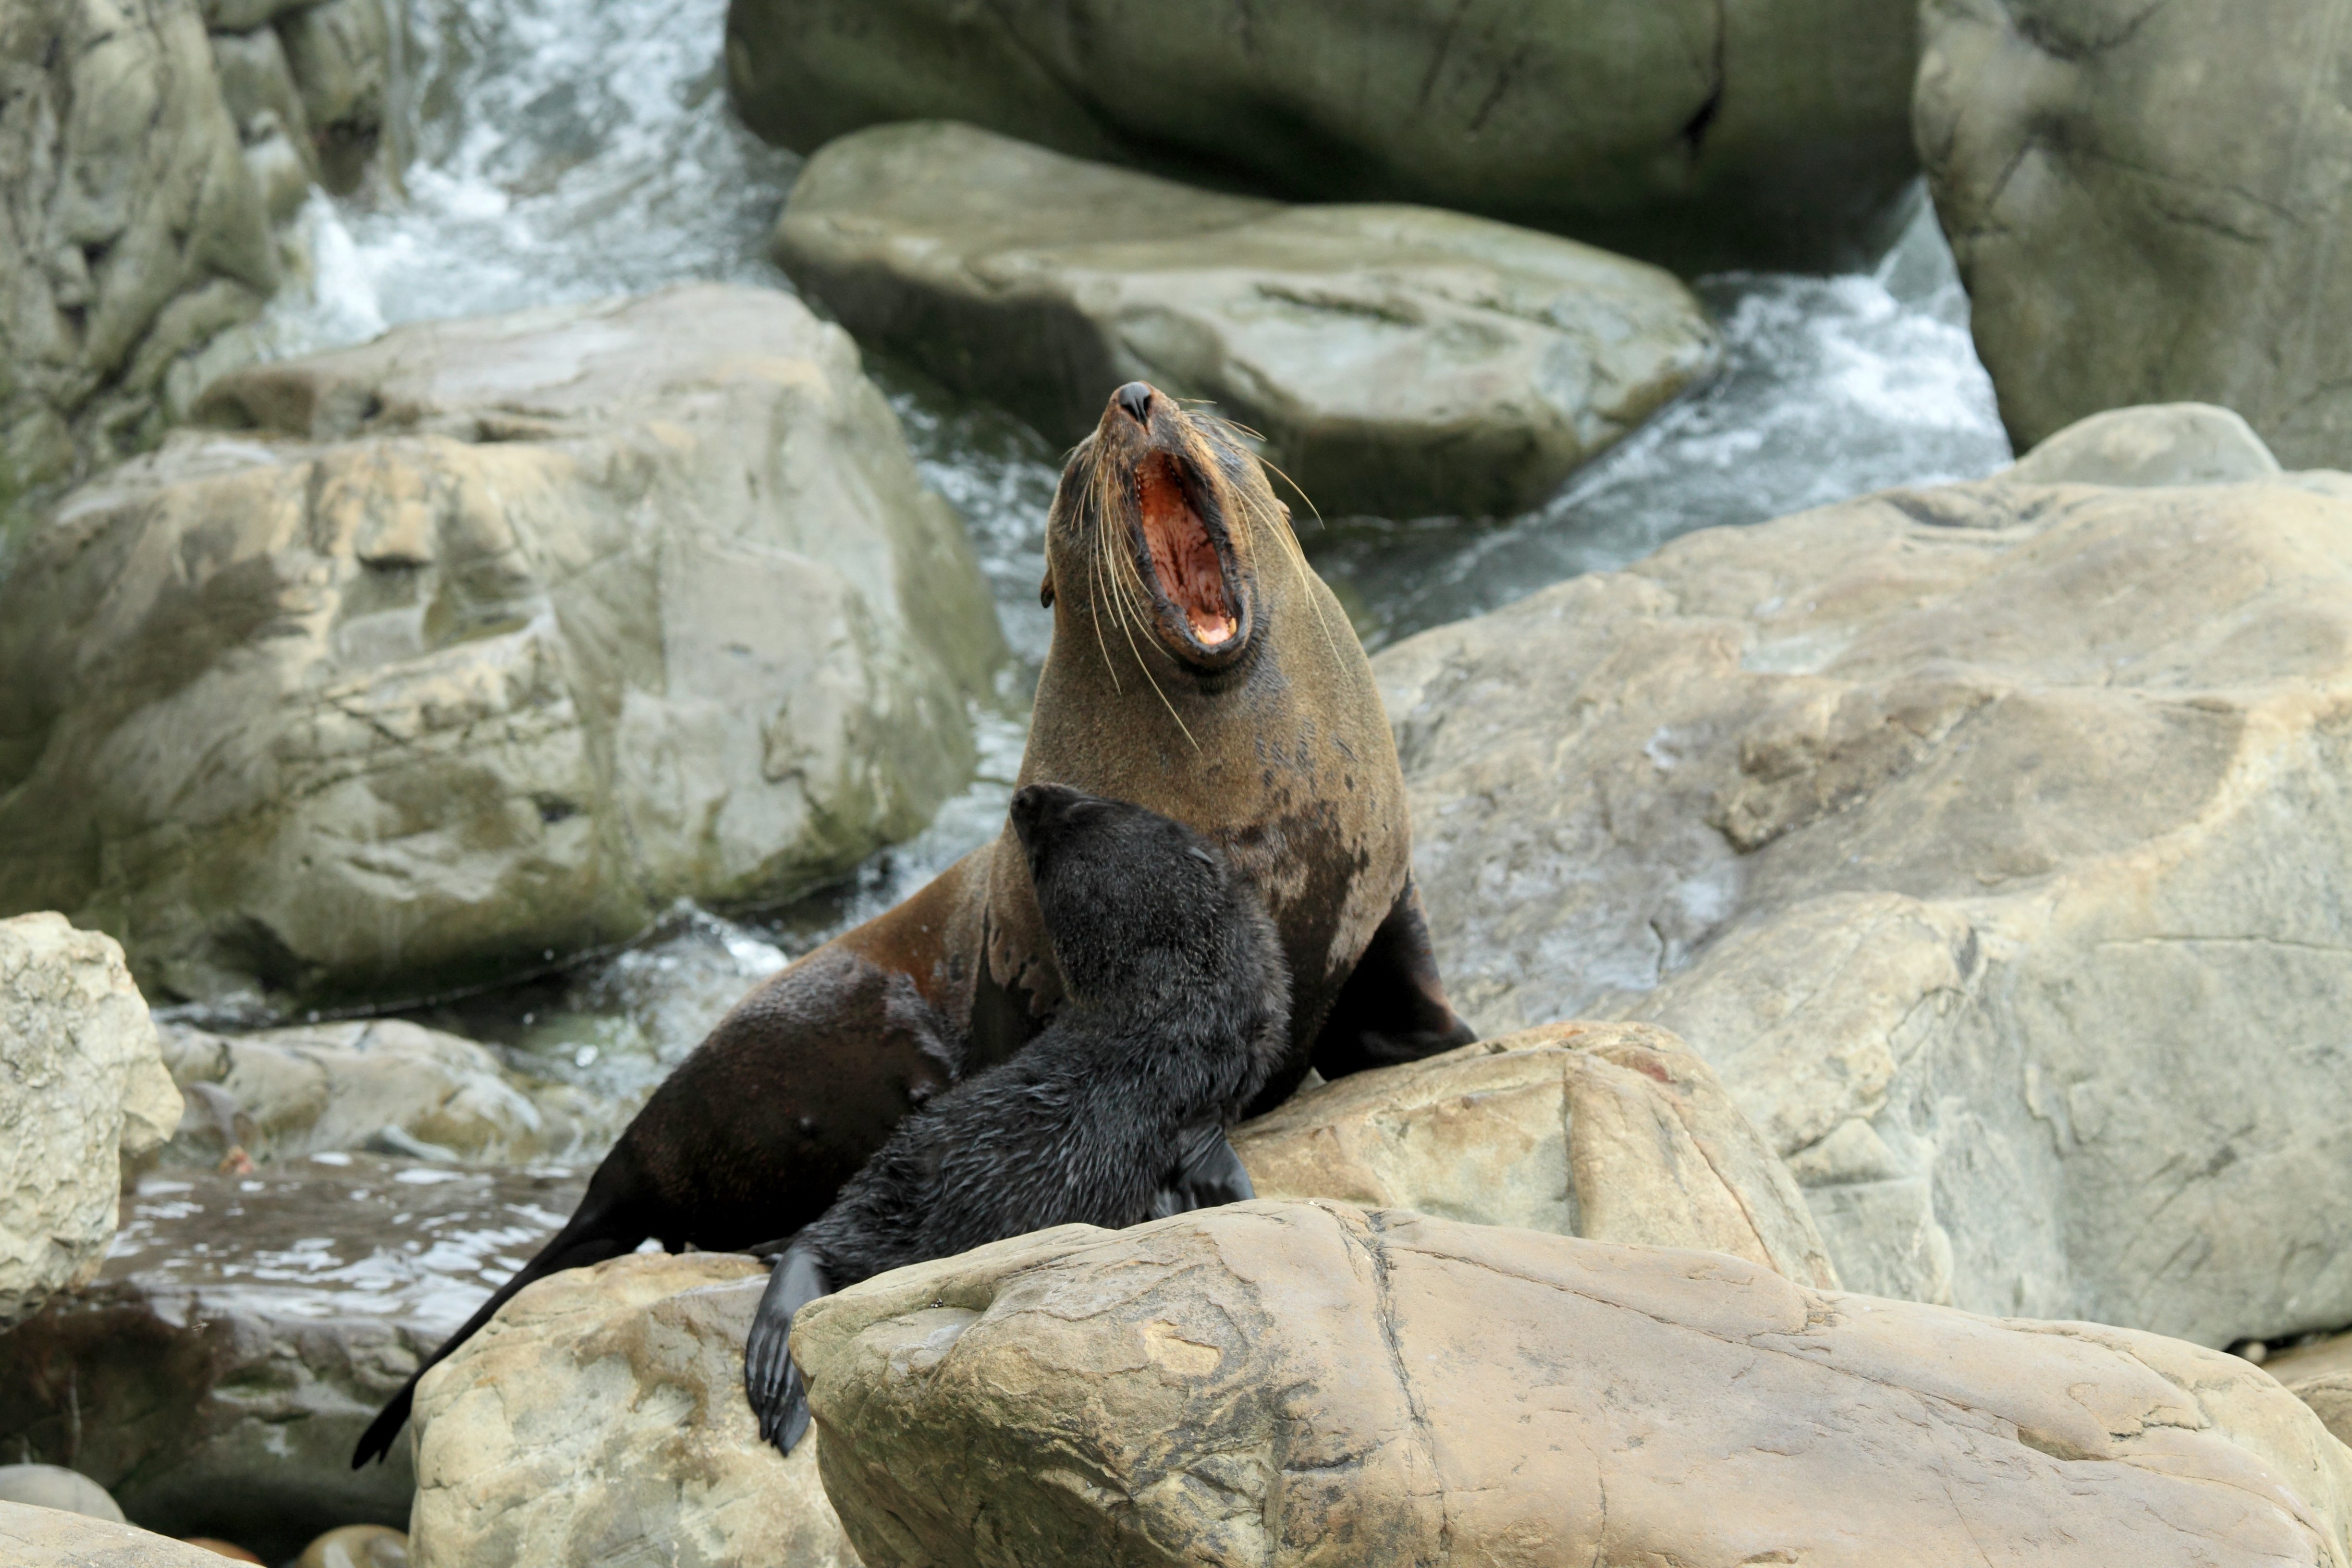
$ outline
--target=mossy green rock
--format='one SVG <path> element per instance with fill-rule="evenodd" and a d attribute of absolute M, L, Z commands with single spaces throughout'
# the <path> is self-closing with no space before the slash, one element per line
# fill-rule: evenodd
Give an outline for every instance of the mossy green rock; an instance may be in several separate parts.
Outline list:
<path fill-rule="evenodd" d="M 1546 228 L 1680 267 L 1851 264 L 1892 241 L 1916 163 L 1908 120 L 1917 26 L 1911 0 L 731 0 L 726 57 L 735 104 L 760 134 L 803 153 L 862 126 L 911 119 L 959 119 L 1069 153 L 1255 186 L 1296 199 L 1423 202 Z"/>
<path fill-rule="evenodd" d="M 681 896 L 732 906 L 786 898 L 922 826 L 973 764 L 965 698 L 983 686 L 1002 647 L 990 600 L 957 519 L 919 482 L 900 430 L 845 334 L 775 291 L 702 285 L 625 301 L 404 328 L 365 347 L 237 374 L 215 384 L 197 410 L 222 428 L 187 432 L 66 500 L 25 545 L 0 607 L 0 910 L 54 907 L 121 937 L 151 995 L 296 997 L 438 990 L 632 933 Z"/>

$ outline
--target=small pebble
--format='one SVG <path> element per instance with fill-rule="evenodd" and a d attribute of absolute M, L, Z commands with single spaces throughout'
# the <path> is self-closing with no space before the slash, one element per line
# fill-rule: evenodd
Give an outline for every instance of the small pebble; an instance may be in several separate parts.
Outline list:
<path fill-rule="evenodd" d="M 2236 1347 L 2236 1353 L 2252 1364 L 2260 1365 L 2268 1359 L 2269 1348 L 2265 1342 L 2259 1340 L 2247 1340 Z"/>
<path fill-rule="evenodd" d="M 332 1529 L 312 1541 L 298 1559 L 294 1568 L 408 1568 L 407 1537 L 402 1531 L 378 1524 L 357 1524 Z"/>
<path fill-rule="evenodd" d="M 124 1513 L 105 1489 L 89 1478 L 65 1467 L 36 1463 L 0 1465 L 0 1501 L 35 1505 L 120 1523 L 126 1522 Z"/>
<path fill-rule="evenodd" d="M 261 1563 L 264 1560 L 243 1548 L 215 1538 L 203 1537 L 182 1538 L 183 1543 L 201 1548 L 226 1559 L 246 1563 Z"/>

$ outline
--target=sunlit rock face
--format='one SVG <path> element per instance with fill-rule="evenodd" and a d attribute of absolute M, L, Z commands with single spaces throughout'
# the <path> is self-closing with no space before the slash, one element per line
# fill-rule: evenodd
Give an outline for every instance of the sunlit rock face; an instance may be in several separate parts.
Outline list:
<path fill-rule="evenodd" d="M 1998 1313 L 2092 1318 L 2222 1345 L 2352 1321 L 2352 1106 L 2343 894 L 2352 871 L 2352 479 L 2313 472 L 2248 483 L 2146 488 L 1992 481 L 1875 496 L 1755 527 L 1691 534 L 1622 573 L 1589 575 L 1400 644 L 1376 659 L 1413 804 L 1417 868 L 1454 1002 L 1490 1033 L 1559 1016 L 1635 1016 L 1665 1025 L 1700 1051 L 1800 1178 L 1845 1286 Z"/>
<path fill-rule="evenodd" d="M 2352 121 L 2342 113 L 2352 75 L 2352 38 L 2335 6 L 2285 0 L 2206 6 L 2096 0 L 1929 0 L 1921 10 L 1924 48 L 1915 111 L 1919 147 L 1937 209 L 1972 298 L 1974 340 L 1999 392 L 2002 416 L 2021 449 L 2099 409 L 2187 397 L 2223 405 L 2244 416 L 2290 468 L 2352 464 L 2352 273 L 2340 260 L 2352 222 Z"/>
<path fill-rule="evenodd" d="M 364 347 L 236 374 L 208 391 L 195 429 L 67 499 L 27 542 L 0 604 L 0 908 L 60 907 L 120 936 L 148 988 L 189 997 L 441 991 L 633 933 L 680 896 L 734 904 L 782 900 L 921 826 L 972 766 L 967 695 L 982 688 L 1002 647 L 984 584 L 953 514 L 919 482 L 895 417 L 862 374 L 850 339 L 774 291 L 693 285 L 637 300 L 402 329 Z"/>
<path fill-rule="evenodd" d="M 865 125 L 916 119 L 956 119 L 1073 153 L 1256 185 L 1299 200 L 1419 201 L 1550 229 L 1691 269 L 1738 265 L 1830 268 L 1866 262 L 1892 237 L 1915 162 L 1908 121 L 1917 22 L 1909 0 L 1777 0 L 1732 7 L 1706 0 L 1511 0 L 1470 10 L 1398 0 L 1344 5 L 1231 0 L 1004 0 L 981 7 L 934 0 L 883 0 L 852 7 L 810 0 L 733 0 L 726 26 L 728 82 L 744 120 L 762 135 L 803 153 Z"/>
<path fill-rule="evenodd" d="M 121 1234 L 97 1281 L 57 1299 L 0 1340 L 0 1454 L 70 1466 L 109 1488 L 133 1522 L 174 1535 L 205 1534 L 241 1542 L 273 1562 L 288 1561 L 322 1530 L 360 1521 L 405 1527 L 416 1480 L 409 1443 L 395 1443 L 385 1463 L 352 1470 L 350 1455 L 367 1422 L 431 1351 L 554 1231 L 578 1203 L 585 1175 L 557 1167 L 485 1171 L 368 1154 L 320 1153 L 239 1173 L 167 1169 L 150 1172 L 124 1199 Z"/>
<path fill-rule="evenodd" d="M 2307 1408 L 2244 1361 L 2177 1341 L 2092 1324 L 1995 1321 L 1942 1308 L 1811 1289 L 1721 1253 L 1617 1245 L 1339 1205 L 1255 1203 L 1199 1212 L 1114 1234 L 1074 1226 L 883 1275 L 809 1306 L 794 1323 L 827 1492 L 867 1564 L 973 1568 L 1045 1563 L 1586 1564 L 1668 1563 L 1696 1568 L 1798 1563 L 1832 1568 L 2026 1563 L 2072 1565 L 2343 1564 L 2352 1460 Z"/>
<path fill-rule="evenodd" d="M 157 1031 L 114 941 L 72 927 L 57 913 L 38 913 L 0 921 L 0 1331 L 32 1312 L 53 1292 L 93 1276 L 115 1235 L 123 1162 L 151 1153 L 171 1135 L 182 1114 L 182 1102 L 161 1058 Z"/>
<path fill-rule="evenodd" d="M 768 1278 L 765 1265 L 745 1257 L 698 1254 L 628 1257 L 553 1276 L 530 1286 L 419 1385 L 415 1415 L 419 1488 L 410 1544 L 415 1568 L 563 1568 L 589 1563 L 680 1562 L 717 1568 L 857 1568 L 819 1478 L 817 1444 L 805 1442 L 786 1459 L 762 1440 L 742 1390 L 744 1339 Z"/>
<path fill-rule="evenodd" d="M 1011 405 L 1054 439 L 1074 441 L 1094 428 L 1105 388 L 1140 379 L 1174 396 L 1202 399 L 1265 438 L 1266 457 L 1324 511 L 1397 517 L 1501 514 L 1523 510 L 1717 365 L 1717 340 L 1695 298 L 1667 272 L 1564 239 L 1433 208 L 1394 205 L 1291 205 L 1212 192 L 1054 153 L 956 123 L 882 126 L 833 142 L 803 169 L 775 233 L 777 261 L 853 331 L 910 357 L 954 387 Z"/>

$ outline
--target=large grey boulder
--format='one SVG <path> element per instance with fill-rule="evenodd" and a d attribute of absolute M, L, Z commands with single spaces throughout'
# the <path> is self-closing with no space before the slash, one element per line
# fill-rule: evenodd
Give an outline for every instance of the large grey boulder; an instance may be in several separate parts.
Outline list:
<path fill-rule="evenodd" d="M 1074 1226 L 884 1275 L 811 1305 L 794 1322 L 794 1356 L 808 1373 L 824 1480 L 851 1539 L 871 1568 L 1002 1568 L 1044 1563 L 1519 1564 L 1671 1563 L 1688 1568 L 1801 1563 L 1810 1567 L 2246 1568 L 2351 1563 L 2352 1457 L 2302 1405 L 2246 1363 L 2179 1342 L 2088 1323 L 1998 1321 L 1934 1307 L 1816 1290 L 1722 1254 L 1614 1245 L 1340 1205 L 1252 1203 L 1110 1233 Z"/>
<path fill-rule="evenodd" d="M 1263 1199 L 1325 1199 L 1597 1239 L 1715 1250 L 1747 1258 L 1805 1284 L 1834 1289 L 1839 1281 L 1793 1177 L 1700 1057 L 1665 1029 L 1639 1023 L 1561 1023 L 1472 1045 L 1414 1063 L 1363 1071 L 1303 1090 L 1275 1110 L 1234 1129 L 1232 1142 Z"/>
<path fill-rule="evenodd" d="M 1563 582 L 1491 616 L 1421 634 L 1376 658 L 1413 808 L 1418 877 L 1453 998 L 1489 1033 L 1559 1016 L 1634 1016 L 1664 1025 L 1698 1049 L 1800 1179 L 1845 1285 L 1987 1311 L 2115 1321 L 2219 1346 L 2352 1321 L 2352 1105 L 2342 890 L 2352 869 L 2352 479 L 2315 473 L 2247 484 L 2147 489 L 1988 482 L 1875 496 L 1755 527 L 1693 533 L 1625 571 Z"/>
<path fill-rule="evenodd" d="M 742 1389 L 742 1344 L 768 1277 L 765 1266 L 746 1257 L 702 1255 L 627 1257 L 553 1276 L 521 1291 L 488 1326 L 421 1382 L 415 1405 L 419 1487 L 409 1543 L 414 1568 L 568 1568 L 590 1563 L 687 1563 L 704 1568 L 856 1568 L 858 1558 L 845 1538 L 818 1476 L 818 1444 L 808 1441 L 785 1459 L 761 1440 Z"/>
<path fill-rule="evenodd" d="M 2194 399 L 2236 409 L 2291 468 L 2352 462 L 2352 274 L 2339 261 L 2352 226 L 2352 122 L 2340 110 L 2352 89 L 2352 36 L 2336 5 L 2302 0 L 2252 0 L 2226 6 L 2089 0 L 1927 0 L 1916 111 L 1918 143 L 1936 205 L 1971 297 L 1974 340 L 1998 391 L 2003 420 L 2020 451 L 2075 419 L 2116 405 Z"/>
<path fill-rule="evenodd" d="M 2281 466 L 2259 436 L 2235 412 L 2209 404 L 2183 403 L 2119 408 L 2090 416 L 2044 438 L 2000 475 L 2009 480 L 2036 484 L 2081 483 L 2134 487 L 2214 483 L 2263 479 L 2282 473 Z"/>
<path fill-rule="evenodd" d="M 0 1338 L 0 1455 L 69 1466 L 109 1489 L 133 1522 L 171 1534 L 223 1537 L 284 1563 L 320 1531 L 358 1521 L 405 1526 L 416 1487 L 411 1444 L 396 1442 L 384 1463 L 352 1470 L 350 1455 L 362 1429 L 424 1358 L 564 1221 L 584 1189 L 582 1176 L 544 1166 L 491 1172 L 358 1154 L 324 1153 L 235 1173 L 169 1169 L 150 1173 L 126 1199 L 121 1238 L 96 1283 L 62 1295 Z"/>
<path fill-rule="evenodd" d="M 195 0 L 14 0 L 0 10 L 0 518 L 19 500 L 152 442 L 174 401 L 183 401 L 238 347 L 223 334 L 256 315 L 278 282 L 278 260 L 262 195 L 243 158 L 238 128 L 226 110 Z"/>
<path fill-rule="evenodd" d="M 635 300 L 402 328 L 366 346 L 237 373 L 214 384 L 197 411 L 210 422 L 68 498 L 29 539 L 0 601 L 0 908 L 57 907 L 120 935 L 143 984 L 185 997 L 439 990 L 632 933 L 680 896 L 722 905 L 783 899 L 920 827 L 973 765 L 967 695 L 982 689 L 1002 647 L 992 605 L 958 519 L 919 483 L 898 426 L 845 334 L 775 291 L 688 285 Z"/>
<path fill-rule="evenodd" d="M 879 127 L 835 141 L 803 169 L 774 237 L 777 261 L 859 337 L 888 345 L 954 386 L 1009 404 L 1056 441 L 1076 441 L 1093 428 L 1109 388 L 1140 378 L 1178 397 L 1202 398 L 1265 437 L 1267 456 L 1324 511 L 1402 517 L 1521 511 L 1717 364 L 1717 341 L 1696 300 L 1668 273 L 1570 241 L 1432 208 L 1364 205 L 1296 206 L 1213 193 L 1053 153 L 961 124 L 931 122 Z"/>
<path fill-rule="evenodd" d="M 0 921 L 0 1331 L 34 1311 L 50 1293 L 94 1277 L 116 1233 L 121 1161 L 148 1153 L 172 1136 L 183 1105 L 161 1058 L 156 1030 L 116 942 L 102 934 L 73 929 L 59 914 L 37 913 Z"/>
<path fill-rule="evenodd" d="M 1892 241 L 1915 163 L 1908 119 L 1917 25 L 1910 0 L 1777 0 L 1733 7 L 1705 0 L 1502 0 L 1473 10 L 1412 0 L 1170 0 L 1145 6 L 1108 0 L 731 0 L 725 47 L 735 105 L 760 134 L 805 153 L 843 133 L 884 121 L 958 119 L 1082 156 L 1136 162 L 1180 175 L 1240 176 L 1294 198 L 1422 202 L 1549 228 L 1679 266 L 1852 264 Z"/>

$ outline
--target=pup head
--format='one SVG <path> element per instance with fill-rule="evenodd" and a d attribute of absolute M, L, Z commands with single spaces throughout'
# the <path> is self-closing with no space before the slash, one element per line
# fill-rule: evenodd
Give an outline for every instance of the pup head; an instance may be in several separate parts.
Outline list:
<path fill-rule="evenodd" d="M 1009 816 L 1028 860 L 1038 904 L 1070 995 L 1082 1004 L 1141 984 L 1177 984 L 1229 961 L 1234 926 L 1251 920 L 1250 895 L 1237 884 L 1223 854 L 1188 826 L 1140 805 L 1096 796 L 1059 784 L 1030 784 L 1015 792 Z"/>

